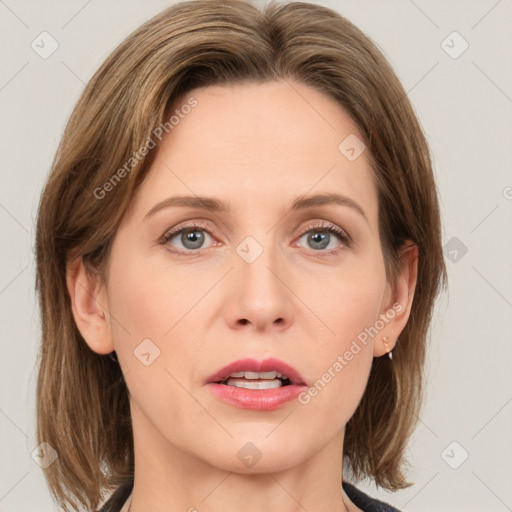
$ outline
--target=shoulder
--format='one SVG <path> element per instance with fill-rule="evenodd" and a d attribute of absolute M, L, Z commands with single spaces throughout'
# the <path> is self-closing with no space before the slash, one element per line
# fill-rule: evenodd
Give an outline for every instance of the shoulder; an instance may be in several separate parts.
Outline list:
<path fill-rule="evenodd" d="M 342 486 L 350 500 L 358 507 L 365 512 L 401 512 L 390 504 L 372 498 L 364 493 L 348 482 L 343 481 Z"/>

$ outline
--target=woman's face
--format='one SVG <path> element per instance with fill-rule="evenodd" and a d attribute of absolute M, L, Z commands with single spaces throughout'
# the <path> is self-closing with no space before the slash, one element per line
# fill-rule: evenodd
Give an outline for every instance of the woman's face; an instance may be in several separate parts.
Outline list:
<path fill-rule="evenodd" d="M 109 263 L 105 297 L 112 347 L 117 353 L 129 389 L 135 441 L 154 453 L 185 453 L 220 468 L 241 472 L 275 471 L 295 466 L 319 451 L 343 440 L 344 427 L 362 398 L 374 355 L 383 354 L 382 334 L 393 342 L 398 333 L 395 296 L 387 284 L 379 235 L 377 194 L 367 156 L 351 118 L 334 102 L 311 87 L 293 81 L 197 88 L 175 107 L 182 115 L 162 140 L 148 174 L 132 202 L 115 237 Z M 208 379 L 229 363 L 248 358 L 258 361 L 274 358 L 294 368 L 297 372 L 291 392 L 270 374 L 263 384 L 279 388 L 257 391 L 245 389 L 245 381 L 235 380 L 236 385 L 212 384 Z M 292 207 L 296 201 L 328 194 L 339 194 L 338 202 L 311 201 Z M 189 204 L 201 197 L 210 198 L 223 208 L 211 209 Z M 198 103 L 192 108 L 180 109 L 192 95 Z M 185 195 L 191 200 L 170 205 L 170 199 Z M 165 236 L 184 227 L 188 232 Z M 251 379 L 247 385 L 260 386 Z"/>

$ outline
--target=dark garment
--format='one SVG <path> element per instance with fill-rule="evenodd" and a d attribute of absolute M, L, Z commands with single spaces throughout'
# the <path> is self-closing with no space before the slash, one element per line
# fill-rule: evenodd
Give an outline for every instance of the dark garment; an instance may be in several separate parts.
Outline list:
<path fill-rule="evenodd" d="M 351 501 L 364 512 L 400 512 L 398 509 L 388 504 L 370 497 L 349 483 L 344 481 L 342 484 L 344 490 Z"/>
<path fill-rule="evenodd" d="M 343 481 L 342 486 L 351 501 L 364 512 L 401 512 L 392 506 L 381 501 L 377 500 L 371 498 L 351 484 Z M 131 479 L 120 485 L 104 505 L 99 512 L 119 512 L 130 495 L 133 488 L 133 480 Z"/>
<path fill-rule="evenodd" d="M 94 512 L 120 512 L 124 504 L 130 495 L 132 491 L 134 483 L 133 477 L 131 477 L 118 486 L 114 492 L 99 511 Z"/>

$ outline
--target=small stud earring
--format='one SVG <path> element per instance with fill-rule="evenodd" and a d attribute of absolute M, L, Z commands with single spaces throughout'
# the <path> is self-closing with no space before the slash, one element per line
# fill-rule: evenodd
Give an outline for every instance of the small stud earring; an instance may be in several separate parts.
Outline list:
<path fill-rule="evenodd" d="M 392 360 L 392 352 L 388 347 L 389 339 L 387 336 L 383 336 L 382 339 L 386 349 L 389 359 Z"/>

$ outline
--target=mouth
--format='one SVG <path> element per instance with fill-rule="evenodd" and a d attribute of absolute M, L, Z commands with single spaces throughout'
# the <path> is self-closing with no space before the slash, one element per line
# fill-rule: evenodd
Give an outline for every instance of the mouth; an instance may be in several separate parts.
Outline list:
<path fill-rule="evenodd" d="M 307 387 L 303 378 L 297 370 L 280 360 L 271 358 L 260 361 L 253 359 L 241 359 L 225 366 L 208 378 L 205 383 L 214 396 L 228 404 L 240 408 L 267 411 L 273 410 L 293 401 Z"/>
<path fill-rule="evenodd" d="M 207 383 L 212 383 L 248 389 L 261 390 L 279 388 L 295 384 L 298 385 L 305 385 L 304 380 L 298 371 L 283 361 L 274 358 L 270 358 L 262 361 L 258 361 L 254 359 L 242 359 L 229 364 L 225 366 L 207 379 Z"/>

